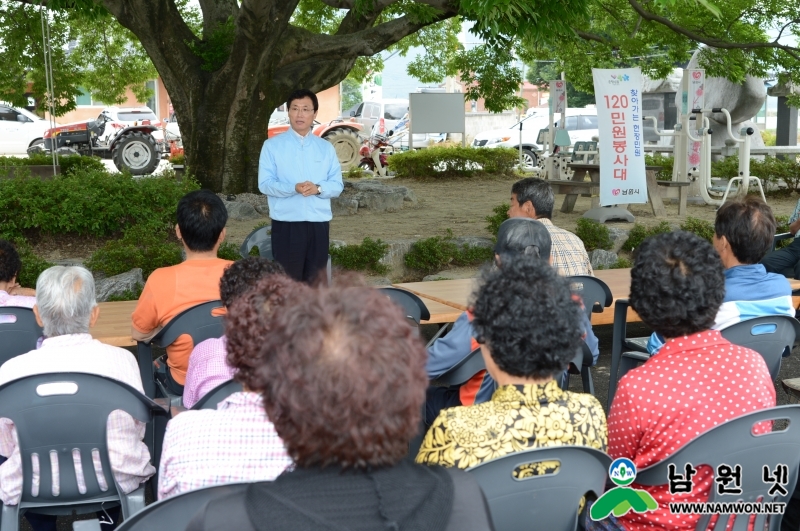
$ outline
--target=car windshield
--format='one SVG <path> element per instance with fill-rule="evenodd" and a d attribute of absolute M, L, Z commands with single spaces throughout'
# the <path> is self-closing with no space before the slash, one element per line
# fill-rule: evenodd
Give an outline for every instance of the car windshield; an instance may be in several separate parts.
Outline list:
<path fill-rule="evenodd" d="M 153 112 L 149 111 L 121 111 L 117 113 L 118 121 L 126 122 L 130 122 L 146 120 L 157 121 L 157 118 Z"/>
<path fill-rule="evenodd" d="M 407 105 L 401 104 L 386 104 L 384 110 L 384 118 L 392 120 L 400 120 L 404 115 L 407 111 Z"/>

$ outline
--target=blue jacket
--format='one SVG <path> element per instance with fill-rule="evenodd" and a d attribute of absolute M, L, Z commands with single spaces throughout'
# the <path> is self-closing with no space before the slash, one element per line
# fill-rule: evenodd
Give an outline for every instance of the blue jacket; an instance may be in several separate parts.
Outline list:
<path fill-rule="evenodd" d="M 343 188 L 341 169 L 335 150 L 330 143 L 310 133 L 303 138 L 291 129 L 264 142 L 260 156 L 258 184 L 261 192 L 267 195 L 271 219 L 282 221 L 304 221 L 319 222 L 330 221 L 332 217 L 330 198 L 339 196 Z M 295 185 L 305 181 L 310 181 L 322 187 L 322 194 L 305 197 L 295 191 Z"/>
<path fill-rule="evenodd" d="M 789 282 L 784 276 L 773 273 L 768 273 L 762 264 L 752 264 L 732 267 L 725 270 L 725 296 L 716 316 L 712 329 L 720 330 L 747 319 L 769 315 L 795 315 Z M 664 344 L 664 340 L 661 336 L 654 333 L 648 342 L 647 348 L 652 357 Z"/>

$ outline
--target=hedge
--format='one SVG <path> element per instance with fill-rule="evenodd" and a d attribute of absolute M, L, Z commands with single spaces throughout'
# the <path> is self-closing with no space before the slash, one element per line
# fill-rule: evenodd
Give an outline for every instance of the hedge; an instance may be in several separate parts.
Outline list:
<path fill-rule="evenodd" d="M 508 148 L 494 148 L 450 147 L 433 146 L 426 149 L 393 154 L 388 159 L 389 169 L 395 173 L 397 177 L 414 178 L 440 178 L 467 177 L 477 175 L 498 175 L 513 176 L 515 167 L 518 162 L 518 151 Z"/>

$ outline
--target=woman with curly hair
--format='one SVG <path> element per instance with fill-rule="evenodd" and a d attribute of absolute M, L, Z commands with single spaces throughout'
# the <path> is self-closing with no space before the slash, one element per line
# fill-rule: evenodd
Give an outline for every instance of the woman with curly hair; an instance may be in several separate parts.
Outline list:
<path fill-rule="evenodd" d="M 264 408 L 297 466 L 273 481 L 251 484 L 244 495 L 232 495 L 212 500 L 195 517 L 186 530 L 287 530 L 380 529 L 442 531 L 474 531 L 491 529 L 485 502 L 476 481 L 461 471 L 416 465 L 404 456 L 421 420 L 421 410 L 427 384 L 424 347 L 398 306 L 386 303 L 386 297 L 371 287 L 343 286 L 341 279 L 334 288 L 314 288 L 296 284 L 287 292 L 281 311 L 272 311 L 269 305 L 248 305 L 236 300 L 229 313 L 228 337 L 231 351 L 239 348 L 250 353 L 248 365 L 236 374 L 248 389 L 262 393 Z M 270 330 L 262 339 L 258 327 Z"/>
<path fill-rule="evenodd" d="M 266 313 L 280 310 L 288 292 L 292 291 L 295 282 L 280 273 L 266 276 L 252 289 L 237 297 L 222 299 L 226 306 L 230 305 L 226 319 L 227 363 L 232 369 L 234 378 L 244 384 L 244 392 L 234 393 L 218 404 L 216 410 L 187 411 L 175 417 L 169 422 L 165 436 L 159 471 L 158 498 L 162 499 L 195 489 L 225 483 L 274 479 L 292 463 L 275 428 L 265 412 L 260 394 L 251 387 L 249 377 L 253 368 L 263 361 L 258 346 L 270 336 L 271 330 L 261 321 Z M 239 273 L 259 268 L 258 264 L 242 265 L 237 261 Z M 247 341 L 242 341 L 241 329 L 247 330 L 249 334 Z M 231 285 L 224 281 L 226 295 Z"/>
<path fill-rule="evenodd" d="M 562 391 L 556 380 L 565 370 L 580 348 L 583 334 L 581 302 L 572 296 L 569 282 L 536 253 L 500 254 L 502 266 L 486 274 L 475 298 L 472 322 L 487 370 L 498 386 L 490 401 L 469 407 L 462 406 L 443 410 L 427 432 L 417 457 L 417 462 L 451 467 L 466 468 L 512 453 L 533 448 L 567 445 L 585 445 L 605 451 L 607 443 L 606 419 L 600 403 L 593 395 Z"/>
<path fill-rule="evenodd" d="M 22 265 L 19 255 L 15 247 L 11 243 L 6 240 L 0 239 L 0 307 L 5 306 L 16 306 L 32 308 L 35 304 L 35 290 L 21 287 L 17 281 L 18 276 Z M 0 315 L 0 321 L 1 323 L 4 316 Z"/>

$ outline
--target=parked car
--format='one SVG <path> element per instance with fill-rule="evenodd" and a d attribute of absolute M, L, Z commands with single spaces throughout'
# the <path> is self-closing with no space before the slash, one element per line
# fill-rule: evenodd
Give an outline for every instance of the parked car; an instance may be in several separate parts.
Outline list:
<path fill-rule="evenodd" d="M 380 101 L 373 101 L 361 102 L 358 106 L 355 111 L 350 111 L 348 116 L 342 118 L 361 124 L 364 131 L 371 131 L 381 118 L 384 118 L 386 131 L 393 129 L 408 111 L 409 107 L 409 99 L 385 99 Z"/>
<path fill-rule="evenodd" d="M 106 141 L 115 131 L 126 127 L 135 126 L 141 124 L 148 124 L 159 128 L 163 127 L 161 123 L 154 112 L 148 107 L 118 107 L 117 106 L 104 108 L 101 112 L 101 116 L 104 116 L 107 126 L 99 140 Z M 163 131 L 159 130 L 153 132 L 152 135 L 161 152 L 165 151 Z"/>
<path fill-rule="evenodd" d="M 50 127 L 49 122 L 22 108 L 14 107 L 7 103 L 0 101 L 0 155 L 25 155 L 28 148 L 37 145 L 42 145 L 45 131 Z"/>
<path fill-rule="evenodd" d="M 537 142 L 538 135 L 540 130 L 549 127 L 549 116 L 536 113 L 527 117 L 507 128 L 490 130 L 479 133 L 475 136 L 472 145 L 476 147 L 494 148 L 499 147 L 509 147 L 517 149 L 520 147 L 520 124 L 522 124 L 522 143 L 523 161 L 526 166 L 532 167 L 538 165 L 540 156 L 543 149 Z M 591 141 L 593 137 L 599 134 L 598 130 L 596 109 L 588 108 L 568 108 L 566 112 L 566 122 L 565 127 L 573 144 L 578 141 Z M 555 123 L 556 127 L 560 126 L 558 119 Z"/>

